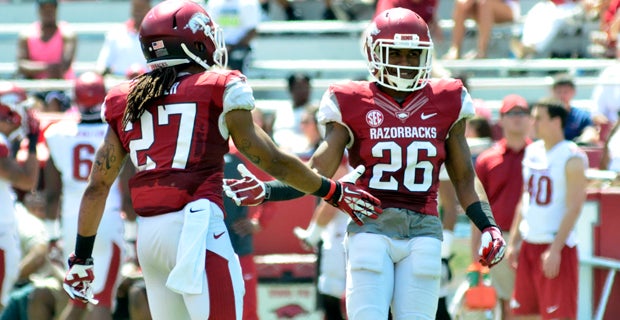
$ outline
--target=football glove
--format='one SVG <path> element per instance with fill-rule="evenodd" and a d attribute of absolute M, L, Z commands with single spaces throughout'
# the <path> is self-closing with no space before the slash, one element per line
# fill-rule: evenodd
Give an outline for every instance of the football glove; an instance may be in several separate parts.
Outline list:
<path fill-rule="evenodd" d="M 355 185 L 355 181 L 364 173 L 365 169 L 364 165 L 360 165 L 354 170 L 350 172 L 337 181 L 332 181 L 335 185 L 335 191 L 329 196 L 322 198 L 329 204 L 347 213 L 357 225 L 363 225 L 362 217 L 367 217 L 374 219 L 378 219 L 378 214 L 382 213 L 381 204 L 380 200 L 376 198 L 366 191 Z"/>
<path fill-rule="evenodd" d="M 223 179 L 223 189 L 226 195 L 239 206 L 255 206 L 261 204 L 265 199 L 265 184 L 254 176 L 243 164 L 239 164 L 237 168 L 243 179 Z"/>
<path fill-rule="evenodd" d="M 98 304 L 98 300 L 94 299 L 94 294 L 92 290 L 92 282 L 94 281 L 93 258 L 84 259 L 78 258 L 72 253 L 68 260 L 69 269 L 66 274 L 63 283 L 63 288 L 72 300 L 78 300 L 87 303 Z"/>
<path fill-rule="evenodd" d="M 502 236 L 501 232 L 498 228 L 494 226 L 490 226 L 482 230 L 481 241 L 481 245 L 478 253 L 479 253 L 480 258 L 479 262 L 484 266 L 492 267 L 493 266 L 501 261 L 504 255 L 506 244 Z"/>

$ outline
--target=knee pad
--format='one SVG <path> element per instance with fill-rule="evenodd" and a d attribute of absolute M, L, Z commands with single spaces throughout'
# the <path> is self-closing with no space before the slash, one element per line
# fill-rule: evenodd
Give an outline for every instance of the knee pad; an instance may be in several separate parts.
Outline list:
<path fill-rule="evenodd" d="M 441 241 L 437 239 L 428 237 L 421 237 L 412 239 L 411 255 L 415 259 L 411 259 L 413 275 L 420 277 L 428 277 L 439 278 L 441 274 L 442 263 L 441 260 Z"/>

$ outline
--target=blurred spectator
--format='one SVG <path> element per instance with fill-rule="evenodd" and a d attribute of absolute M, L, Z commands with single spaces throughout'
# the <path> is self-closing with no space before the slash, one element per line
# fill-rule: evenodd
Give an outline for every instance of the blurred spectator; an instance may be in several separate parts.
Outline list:
<path fill-rule="evenodd" d="M 307 149 L 298 155 L 303 159 L 308 159 L 314 152 L 318 147 L 322 140 L 321 135 L 318 129 L 318 123 L 316 118 L 316 114 L 318 110 L 318 106 L 309 106 L 303 109 L 305 112 L 301 115 L 301 117 L 299 124 L 301 132 L 306 137 L 307 141 Z"/>
<path fill-rule="evenodd" d="M 468 119 L 466 123 L 465 134 L 466 139 L 469 146 L 473 162 L 475 162 L 477 156 L 483 151 L 487 149 L 492 146 L 493 142 L 493 138 L 491 126 L 489 120 L 484 117 L 479 115 L 475 115 L 474 117 Z"/>
<path fill-rule="evenodd" d="M 546 54 L 550 48 L 549 46 L 560 30 L 566 27 L 569 20 L 574 17 L 583 13 L 583 11 L 580 4 L 581 0 L 544 0 L 538 2 L 526 13 L 521 38 L 521 39 L 512 39 L 510 44 L 512 52 L 516 58 L 520 59 L 533 57 L 539 54 Z"/>
<path fill-rule="evenodd" d="M 599 30 L 594 31 L 590 34 L 593 46 L 590 50 L 592 55 L 597 57 L 612 58 L 618 57 L 618 36 L 620 33 L 620 15 L 617 14 L 620 7 L 620 0 L 594 0 L 592 1 L 584 1 L 584 4 L 590 11 L 598 14 L 599 22 Z"/>
<path fill-rule="evenodd" d="M 432 37 L 435 42 L 443 40 L 443 34 L 438 22 L 436 15 L 438 0 L 378 0 L 375 9 L 375 15 L 376 15 L 385 10 L 396 7 L 401 7 L 409 9 L 417 13 L 428 25 Z"/>
<path fill-rule="evenodd" d="M 614 171 L 620 173 L 620 130 L 618 130 L 620 126 L 620 122 L 616 122 L 616 123 L 610 132 L 609 137 L 606 141 L 604 147 L 599 165 L 599 169 L 604 170 L 609 170 Z"/>
<path fill-rule="evenodd" d="M 277 111 L 277 115 L 274 127 L 274 140 L 280 146 L 294 153 L 301 153 L 307 150 L 308 146 L 308 141 L 301 131 L 302 126 L 300 125 L 302 116 L 305 112 L 305 108 L 311 104 L 312 87 L 311 86 L 311 78 L 307 73 L 298 73 L 290 74 L 287 79 L 290 98 L 290 107 Z"/>
<path fill-rule="evenodd" d="M 531 141 L 528 137 L 531 125 L 528 103 L 522 96 L 511 94 L 504 97 L 500 113 L 499 123 L 502 129 L 502 138 L 492 147 L 480 153 L 475 163 L 475 168 L 479 181 L 485 192 L 498 225 L 506 239 L 510 237 L 509 231 L 523 190 L 523 182 L 521 166 L 525 148 Z M 502 261 L 490 270 L 493 285 L 497 293 L 502 312 L 501 320 L 512 319 L 509 304 L 513 289 L 515 276 L 514 271 L 506 261 Z M 472 225 L 471 245 L 473 262 L 478 262 L 478 254 L 480 231 Z"/>
<path fill-rule="evenodd" d="M 567 74 L 559 74 L 554 77 L 554 81 L 552 87 L 552 96 L 562 102 L 564 107 L 568 111 L 568 115 L 564 129 L 564 135 L 567 140 L 571 140 L 581 144 L 596 144 L 599 139 L 599 135 L 589 112 L 583 109 L 577 108 L 572 106 L 572 101 L 576 93 L 576 85 L 573 78 Z"/>
<path fill-rule="evenodd" d="M 300 12 L 294 8 L 294 6 L 287 0 L 276 0 L 277 3 L 284 12 L 286 20 L 288 21 L 303 20 Z M 269 0 L 261 0 L 261 7 L 263 11 L 266 15 L 269 14 L 271 4 Z"/>
<path fill-rule="evenodd" d="M 461 58 L 462 43 L 465 36 L 466 30 L 465 21 L 469 18 L 475 20 L 478 30 L 477 51 L 473 51 L 464 55 L 463 58 L 486 58 L 493 25 L 499 23 L 513 22 L 519 19 L 520 15 L 520 5 L 518 0 L 458 0 L 454 2 L 453 18 L 454 24 L 452 32 L 452 37 L 451 46 L 443 57 L 443 59 L 456 59 Z"/>
<path fill-rule="evenodd" d="M 37 0 L 39 20 L 34 22 L 31 26 L 20 33 L 18 41 L 18 51 L 17 55 L 18 71 L 19 75 L 28 79 L 73 79 L 75 76 L 71 67 L 75 57 L 77 42 L 77 38 L 75 33 L 66 21 L 57 21 L 57 10 L 58 4 L 57 0 Z"/>
<path fill-rule="evenodd" d="M 52 320 L 67 302 L 68 298 L 61 288 L 61 283 L 64 273 L 61 266 L 52 263 L 48 256 L 49 239 L 41 219 L 29 211 L 34 208 L 39 211 L 42 197 L 35 194 L 27 194 L 25 203 L 16 203 L 16 214 L 20 245 L 23 253 L 19 265 L 19 278 L 13 289 L 7 308 L 0 314 L 0 320 L 26 320 L 30 319 L 45 320 Z"/>
<path fill-rule="evenodd" d="M 139 28 L 143 18 L 151 7 L 150 0 L 131 0 L 130 12 L 131 16 L 123 26 L 109 31 L 106 35 L 105 41 L 99 53 L 96 65 L 97 72 L 103 75 L 110 74 L 120 77 L 126 77 L 131 68 L 135 68 L 139 66 L 146 71 L 146 64 L 138 37 L 139 35 Z"/>
<path fill-rule="evenodd" d="M 256 29 L 261 19 L 261 10 L 258 0 L 209 0 L 206 4 L 206 10 L 214 21 L 222 28 L 228 52 L 228 67 L 233 70 L 237 70 L 246 73 L 251 57 L 251 42 L 257 34 Z"/>
<path fill-rule="evenodd" d="M 592 96 L 591 100 L 595 103 L 593 117 L 597 124 L 606 124 L 609 126 L 614 126 L 618 119 L 620 110 L 620 63 L 615 64 L 605 68 L 599 75 L 595 86 L 592 92 Z"/>

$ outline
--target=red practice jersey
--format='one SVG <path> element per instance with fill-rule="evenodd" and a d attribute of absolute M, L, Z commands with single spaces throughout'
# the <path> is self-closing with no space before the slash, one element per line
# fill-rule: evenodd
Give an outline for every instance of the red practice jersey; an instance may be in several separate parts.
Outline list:
<path fill-rule="evenodd" d="M 360 81 L 332 85 L 323 98 L 319 114 L 319 122 L 323 124 L 334 121 L 346 125 L 351 135 L 349 147 L 349 162 L 352 167 L 364 164 L 366 171 L 357 183 L 382 201 L 382 208 L 403 208 L 430 215 L 437 215 L 437 194 L 439 170 L 446 157 L 445 142 L 452 127 L 459 119 L 472 116 L 474 112 L 471 98 L 459 80 L 449 79 L 433 80 L 422 89 L 412 92 L 401 104 L 381 91 L 374 82 Z"/>

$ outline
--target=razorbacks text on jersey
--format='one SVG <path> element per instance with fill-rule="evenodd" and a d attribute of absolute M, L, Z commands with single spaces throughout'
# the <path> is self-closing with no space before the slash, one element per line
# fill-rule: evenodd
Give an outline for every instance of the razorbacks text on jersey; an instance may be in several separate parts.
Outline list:
<path fill-rule="evenodd" d="M 122 119 L 131 83 L 125 83 L 116 87 L 109 92 L 105 102 L 104 118 L 116 133 L 137 170 L 136 174 L 129 182 L 133 204 L 137 215 L 150 216 L 177 211 L 190 202 L 203 198 L 209 199 L 223 209 L 222 195 L 223 157 L 228 151 L 228 134 L 223 123 L 224 107 L 221 102 L 237 98 L 233 108 L 251 109 L 254 105 L 251 93 L 246 91 L 247 85 L 239 86 L 242 90 L 228 90 L 225 96 L 225 89 L 235 82 L 245 82 L 245 77 L 236 71 L 221 71 L 182 75 L 165 96 L 153 102 L 141 117 L 139 122 L 129 123 L 126 127 L 122 128 Z"/>
<path fill-rule="evenodd" d="M 359 81 L 332 85 L 323 98 L 318 115 L 321 126 L 333 121 L 343 124 L 349 130 L 351 138 L 349 145 L 349 162 L 352 167 L 364 165 L 367 169 L 356 183 L 381 200 L 383 208 L 403 208 L 430 215 L 437 215 L 437 194 L 439 170 L 446 157 L 445 142 L 452 127 L 458 120 L 472 116 L 474 112 L 471 98 L 458 79 L 438 79 L 432 81 L 422 89 L 410 94 L 402 104 L 380 91 L 375 82 Z"/>

